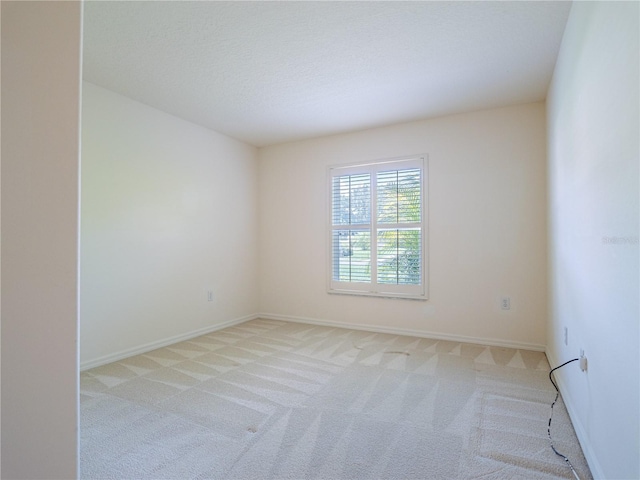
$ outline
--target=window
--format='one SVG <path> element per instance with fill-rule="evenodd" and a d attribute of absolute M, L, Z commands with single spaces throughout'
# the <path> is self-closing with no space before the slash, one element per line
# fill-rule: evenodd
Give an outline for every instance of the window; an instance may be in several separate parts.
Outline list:
<path fill-rule="evenodd" d="M 329 232 L 329 292 L 392 297 L 426 299 L 426 235 L 425 200 L 426 170 L 424 157 L 418 157 L 357 165 L 330 167 L 329 172 L 330 225 Z"/>

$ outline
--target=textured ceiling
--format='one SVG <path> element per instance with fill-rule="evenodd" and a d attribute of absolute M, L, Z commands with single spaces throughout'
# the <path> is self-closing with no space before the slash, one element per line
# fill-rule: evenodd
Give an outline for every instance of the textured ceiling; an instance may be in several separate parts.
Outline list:
<path fill-rule="evenodd" d="M 266 145 L 466 111 L 543 100 L 550 81 L 571 4 L 567 2 L 191 2 L 87 1 L 84 7 L 84 79 L 164 111 L 259 147 Z"/>

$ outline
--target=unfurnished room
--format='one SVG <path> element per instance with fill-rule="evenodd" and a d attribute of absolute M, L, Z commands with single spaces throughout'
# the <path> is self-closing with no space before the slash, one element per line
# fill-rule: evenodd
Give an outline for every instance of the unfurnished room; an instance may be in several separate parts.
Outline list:
<path fill-rule="evenodd" d="M 292 1 L 106 1 L 30 2 L 1 0 L 2 246 L 0 477 L 10 479 L 545 479 L 640 479 L 640 2 Z"/>

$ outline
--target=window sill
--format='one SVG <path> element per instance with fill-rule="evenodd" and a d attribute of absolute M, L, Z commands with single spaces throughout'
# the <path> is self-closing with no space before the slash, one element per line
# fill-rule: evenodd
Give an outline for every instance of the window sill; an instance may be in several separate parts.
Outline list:
<path fill-rule="evenodd" d="M 350 296 L 373 297 L 403 300 L 424 301 L 428 300 L 428 295 L 406 294 L 397 293 L 379 292 L 353 291 L 349 290 L 340 290 L 330 289 L 326 292 L 331 295 L 345 295 Z"/>

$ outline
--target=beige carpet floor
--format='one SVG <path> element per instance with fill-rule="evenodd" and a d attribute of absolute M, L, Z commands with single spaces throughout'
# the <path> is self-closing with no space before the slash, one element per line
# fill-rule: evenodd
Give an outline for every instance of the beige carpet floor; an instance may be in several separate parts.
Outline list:
<path fill-rule="evenodd" d="M 87 479 L 534 479 L 575 478 L 563 460 L 552 452 L 547 435 L 547 424 L 555 391 L 548 379 L 549 366 L 545 354 L 537 352 L 259 319 L 81 373 L 81 477 Z M 554 409 L 552 432 L 557 449 L 569 457 L 582 480 L 592 478 L 561 399 Z"/>

